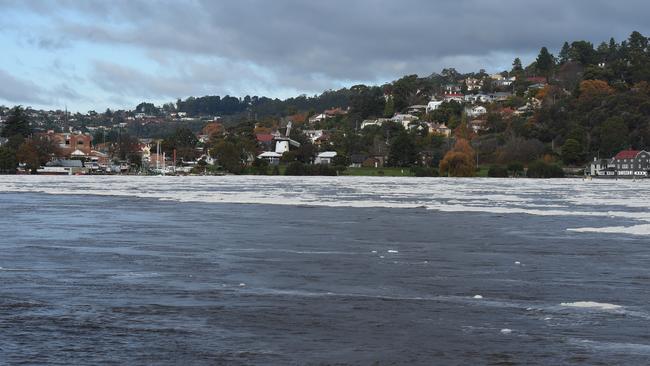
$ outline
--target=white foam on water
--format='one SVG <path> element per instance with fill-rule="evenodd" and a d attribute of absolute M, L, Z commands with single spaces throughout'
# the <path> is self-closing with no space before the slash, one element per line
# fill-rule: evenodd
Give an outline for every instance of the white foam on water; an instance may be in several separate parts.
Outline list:
<path fill-rule="evenodd" d="M 505 328 L 503 330 L 502 328 L 500 332 L 503 334 L 511 334 L 513 331 L 511 329 Z"/>
<path fill-rule="evenodd" d="M 570 231 L 584 233 L 599 233 L 620 234 L 624 234 L 642 236 L 646 236 L 650 235 L 650 224 L 640 224 L 642 225 L 624 226 L 596 227 L 570 228 L 566 230 Z"/>
<path fill-rule="evenodd" d="M 572 344 L 603 351 L 620 352 L 631 354 L 650 355 L 650 345 L 646 344 L 631 343 L 615 342 L 609 342 L 597 341 L 582 339 L 569 339 Z"/>
<path fill-rule="evenodd" d="M 393 208 L 413 209 L 422 208 L 444 212 L 469 212 L 503 214 L 523 214 L 541 216 L 580 216 L 630 219 L 642 225 L 622 227 L 571 229 L 578 232 L 594 231 L 650 235 L 650 212 L 639 209 L 650 205 L 650 180 L 641 182 L 616 181 L 588 182 L 577 179 L 552 179 L 548 180 L 522 179 L 503 180 L 472 178 L 347 177 L 226 176 L 212 177 L 85 176 L 0 176 L 0 192 L 28 192 L 58 195 L 87 195 L 150 198 L 167 201 L 212 203 L 261 204 L 326 207 Z"/>
<path fill-rule="evenodd" d="M 479 295 L 476 295 L 472 298 L 477 299 L 483 299 L 483 296 Z"/>
<path fill-rule="evenodd" d="M 388 253 L 400 253 L 396 250 L 387 250 Z"/>
<path fill-rule="evenodd" d="M 607 311 L 616 310 L 620 310 L 624 308 L 619 305 L 589 301 L 579 301 L 577 302 L 562 303 L 559 305 L 564 307 L 581 308 L 589 309 L 604 310 L 609 310 Z"/>

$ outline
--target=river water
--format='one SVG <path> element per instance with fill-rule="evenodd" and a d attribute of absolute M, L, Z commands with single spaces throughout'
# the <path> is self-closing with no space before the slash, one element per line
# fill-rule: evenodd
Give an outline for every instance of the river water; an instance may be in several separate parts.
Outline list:
<path fill-rule="evenodd" d="M 406 364 L 441 365 L 574 365 L 649 364 L 650 355 L 650 181 L 527 180 L 312 177 L 53 177 L 1 176 L 0 189 L 0 364 L 48 364 L 301 365 L 305 364 L 402 365 Z"/>

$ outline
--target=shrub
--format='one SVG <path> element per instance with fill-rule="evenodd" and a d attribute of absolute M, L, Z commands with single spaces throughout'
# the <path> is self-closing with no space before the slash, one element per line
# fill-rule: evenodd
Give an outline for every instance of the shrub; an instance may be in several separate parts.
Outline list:
<path fill-rule="evenodd" d="M 502 178 L 506 178 L 509 176 L 508 171 L 505 167 L 498 165 L 494 165 L 489 168 L 488 173 L 488 177 Z"/>
<path fill-rule="evenodd" d="M 417 166 L 411 168 L 411 172 L 417 177 L 435 177 L 439 176 L 438 171 L 437 169 L 430 167 L 423 167 Z"/>
<path fill-rule="evenodd" d="M 561 167 L 555 164 L 550 164 L 543 161 L 538 160 L 530 164 L 528 168 L 527 175 L 528 178 L 559 178 L 564 177 L 564 172 Z"/>

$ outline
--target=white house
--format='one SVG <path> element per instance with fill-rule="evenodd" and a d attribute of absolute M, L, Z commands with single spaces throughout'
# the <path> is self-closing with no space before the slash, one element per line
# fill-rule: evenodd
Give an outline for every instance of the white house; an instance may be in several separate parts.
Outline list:
<path fill-rule="evenodd" d="M 279 164 L 280 159 L 283 155 L 274 151 L 267 151 L 258 155 L 257 158 L 261 159 L 266 160 L 272 165 L 276 165 Z"/>
<path fill-rule="evenodd" d="M 391 119 L 391 121 L 402 124 L 402 126 L 407 130 L 410 124 L 411 123 L 416 121 L 420 119 L 416 116 L 409 114 L 395 114 Z"/>
<path fill-rule="evenodd" d="M 465 111 L 467 115 L 471 118 L 477 117 L 483 115 L 487 113 L 487 109 L 485 107 L 478 105 L 480 106 L 475 106 L 470 108 L 466 108 Z"/>
<path fill-rule="evenodd" d="M 324 133 L 323 130 L 304 130 L 303 132 L 312 142 L 313 143 L 319 138 L 323 136 Z"/>
<path fill-rule="evenodd" d="M 439 108 L 444 101 L 440 101 L 433 99 L 427 104 L 426 111 L 428 113 L 429 113 Z"/>
<path fill-rule="evenodd" d="M 426 111 L 427 107 L 427 105 L 413 105 L 408 107 L 407 112 L 410 114 L 416 113 L 420 113 Z"/>
<path fill-rule="evenodd" d="M 330 164 L 332 163 L 332 159 L 338 155 L 335 151 L 324 151 L 326 152 L 322 152 L 317 155 L 314 161 L 315 164 Z"/>
<path fill-rule="evenodd" d="M 312 123 L 320 122 L 327 119 L 329 117 L 324 113 L 320 113 L 322 114 L 319 114 L 310 118 L 309 117 L 309 122 Z"/>
<path fill-rule="evenodd" d="M 459 93 L 450 93 L 444 95 L 444 101 L 449 102 L 456 101 L 454 102 L 463 103 L 464 101 L 464 95 Z"/>

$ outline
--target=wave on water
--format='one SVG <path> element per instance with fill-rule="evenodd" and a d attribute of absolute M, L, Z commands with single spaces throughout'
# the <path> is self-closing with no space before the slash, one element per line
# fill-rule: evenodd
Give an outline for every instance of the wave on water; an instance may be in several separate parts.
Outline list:
<path fill-rule="evenodd" d="M 610 311 L 615 310 L 622 310 L 623 308 L 622 306 L 613 304 L 606 303 L 602 303 L 590 301 L 580 301 L 576 302 L 564 303 L 559 304 L 564 307 L 579 308 Z"/>
<path fill-rule="evenodd" d="M 643 236 L 650 236 L 650 224 L 640 224 L 642 225 L 624 226 L 596 227 L 572 228 L 566 229 L 569 231 L 585 233 L 597 233 L 620 234 L 625 234 Z"/>
<path fill-rule="evenodd" d="M 316 207 L 336 207 L 426 209 L 444 212 L 468 212 L 546 216 L 598 217 L 631 220 L 630 226 L 611 226 L 600 228 L 573 228 L 568 230 L 576 232 L 619 233 L 650 236 L 650 213 L 642 208 L 650 206 L 650 181 L 585 181 L 578 179 L 553 179 L 547 180 L 517 179 L 372 177 L 304 177 L 258 176 L 180 177 L 115 176 L 0 176 L 0 192 L 21 193 L 43 193 L 55 195 L 89 195 L 148 198 L 164 201 L 218 203 L 286 205 Z"/>

